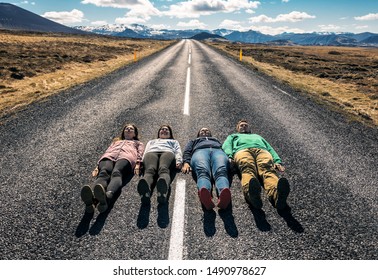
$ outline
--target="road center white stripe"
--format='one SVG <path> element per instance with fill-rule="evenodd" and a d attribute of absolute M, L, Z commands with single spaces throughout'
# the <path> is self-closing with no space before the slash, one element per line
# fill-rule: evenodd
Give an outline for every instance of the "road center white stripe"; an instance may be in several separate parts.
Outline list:
<path fill-rule="evenodd" d="M 186 85 L 185 93 L 184 108 L 184 115 L 188 115 L 189 117 L 189 104 L 190 86 L 190 68 L 189 66 L 187 70 Z"/>
<path fill-rule="evenodd" d="M 184 115 L 188 115 L 189 117 L 189 105 L 190 87 L 190 71 L 191 59 L 191 55 L 192 51 L 191 46 L 189 46 L 188 65 L 189 65 L 187 70 L 186 85 L 185 92 L 184 109 Z"/>
<path fill-rule="evenodd" d="M 182 179 L 178 179 L 176 184 L 175 193 L 175 197 L 173 213 L 171 231 L 169 252 L 168 256 L 168 260 L 182 260 L 183 256 L 183 247 L 184 231 L 185 205 L 186 181 Z"/>

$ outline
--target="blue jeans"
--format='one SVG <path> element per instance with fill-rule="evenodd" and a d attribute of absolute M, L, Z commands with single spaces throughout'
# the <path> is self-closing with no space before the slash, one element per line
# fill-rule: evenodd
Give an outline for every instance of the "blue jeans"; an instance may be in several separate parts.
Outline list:
<path fill-rule="evenodd" d="M 212 183 L 213 181 L 217 190 L 218 194 L 225 188 L 229 188 L 229 181 L 228 177 L 229 163 L 227 155 L 221 149 L 207 148 L 196 150 L 192 156 L 191 163 L 191 167 L 193 172 L 194 178 L 197 183 L 197 188 L 200 189 L 204 187 L 210 191 L 212 187 Z"/>

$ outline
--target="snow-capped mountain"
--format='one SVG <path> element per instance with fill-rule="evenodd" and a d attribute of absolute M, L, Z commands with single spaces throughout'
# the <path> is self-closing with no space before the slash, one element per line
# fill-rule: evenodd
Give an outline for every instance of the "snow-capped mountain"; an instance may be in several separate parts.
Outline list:
<path fill-rule="evenodd" d="M 304 33 L 300 34 L 296 33 L 284 33 L 276 35 L 269 35 L 256 31 L 251 30 L 243 32 L 225 29 L 207 30 L 196 29 L 188 30 L 179 30 L 157 29 L 138 24 L 130 25 L 106 25 L 98 27 L 94 27 L 76 26 L 75 28 L 100 34 L 129 37 L 134 38 L 167 39 L 174 39 L 191 38 L 196 35 L 202 33 L 206 33 L 218 35 L 228 40 L 236 42 L 251 43 L 293 44 L 304 45 L 323 45 L 346 46 L 378 46 L 377 38 L 378 34 L 370 33 L 366 32 L 357 34 L 345 32 L 322 32 Z"/>
<path fill-rule="evenodd" d="M 126 25 L 111 25 L 106 25 L 96 27 L 92 26 L 74 26 L 74 28 L 85 31 L 93 32 L 98 34 L 107 35 L 120 36 L 124 36 L 134 38 L 166 39 L 173 39 L 190 38 L 197 34 L 203 32 L 207 32 L 212 34 L 216 34 L 221 36 L 232 33 L 234 31 L 224 29 L 220 29 L 213 31 L 197 29 L 187 30 L 180 30 L 158 29 L 151 28 L 143 25 L 138 24 Z"/>

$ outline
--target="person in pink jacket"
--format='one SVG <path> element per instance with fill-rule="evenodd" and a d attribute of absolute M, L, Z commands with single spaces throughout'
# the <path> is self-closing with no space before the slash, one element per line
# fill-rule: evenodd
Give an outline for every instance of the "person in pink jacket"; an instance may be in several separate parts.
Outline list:
<path fill-rule="evenodd" d="M 114 194 L 115 193 L 120 190 L 123 185 L 122 179 L 124 175 L 132 173 L 139 175 L 140 165 L 144 151 L 144 147 L 143 143 L 139 141 L 137 127 L 133 124 L 126 124 L 123 128 L 119 137 L 114 138 L 111 144 L 105 152 L 99 159 L 98 164 L 92 175 L 97 178 L 93 184 L 84 185 L 81 191 L 81 198 L 86 206 L 85 211 L 88 213 L 93 213 L 96 205 L 99 212 L 101 213 L 106 211 L 108 207 L 108 200 L 112 199 Z"/>

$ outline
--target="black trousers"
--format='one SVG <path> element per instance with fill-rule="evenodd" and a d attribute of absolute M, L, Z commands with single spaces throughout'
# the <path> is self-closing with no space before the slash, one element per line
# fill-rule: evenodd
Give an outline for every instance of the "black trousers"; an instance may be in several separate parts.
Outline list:
<path fill-rule="evenodd" d="M 151 152 L 146 154 L 145 155 L 143 160 L 144 170 L 144 179 L 146 180 L 150 187 L 155 183 L 158 178 L 164 178 L 168 186 L 169 186 L 172 180 L 172 174 L 176 164 L 175 157 L 174 153 L 168 152 Z"/>
<path fill-rule="evenodd" d="M 100 161 L 98 166 L 99 170 L 99 173 L 93 185 L 100 184 L 108 191 L 112 191 L 114 193 L 118 191 L 123 185 L 123 180 L 124 176 L 132 172 L 132 168 L 130 163 L 128 160 L 122 159 L 118 160 L 114 162 L 108 159 L 104 159 Z"/>

